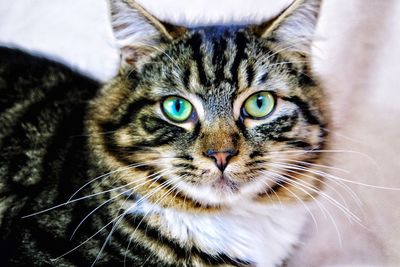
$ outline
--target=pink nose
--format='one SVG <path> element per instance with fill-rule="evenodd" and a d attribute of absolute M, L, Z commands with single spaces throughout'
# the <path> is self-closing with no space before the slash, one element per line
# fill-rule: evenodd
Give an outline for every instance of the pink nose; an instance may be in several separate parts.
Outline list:
<path fill-rule="evenodd" d="M 205 153 L 208 157 L 209 157 L 213 158 L 218 168 L 223 172 L 227 166 L 230 159 L 235 155 L 235 151 L 231 149 L 221 152 L 210 149 Z"/>

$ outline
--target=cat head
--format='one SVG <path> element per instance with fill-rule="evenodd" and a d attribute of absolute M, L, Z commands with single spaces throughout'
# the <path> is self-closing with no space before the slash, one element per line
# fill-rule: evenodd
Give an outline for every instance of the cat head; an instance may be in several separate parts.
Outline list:
<path fill-rule="evenodd" d="M 315 169 L 323 159 L 319 151 L 325 147 L 327 139 L 326 130 L 328 119 L 325 96 L 310 72 L 310 52 L 320 1 L 312 0 L 297 0 L 277 17 L 260 25 L 240 26 L 215 26 L 192 28 L 171 25 L 158 20 L 132 0 L 112 0 L 110 4 L 112 24 L 116 39 L 121 51 L 121 68 L 119 74 L 105 86 L 91 106 L 87 122 L 91 145 L 98 163 L 112 172 L 114 178 L 132 189 L 133 193 L 159 205 L 182 209 L 212 209 L 232 205 L 244 199 L 265 202 L 306 200 L 317 193 L 321 182 Z"/>

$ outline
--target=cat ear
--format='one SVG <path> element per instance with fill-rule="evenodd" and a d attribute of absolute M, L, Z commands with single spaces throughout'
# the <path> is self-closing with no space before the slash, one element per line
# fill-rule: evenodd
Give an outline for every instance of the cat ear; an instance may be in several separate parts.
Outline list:
<path fill-rule="evenodd" d="M 110 0 L 110 5 L 112 26 L 117 43 L 121 51 L 122 65 L 130 65 L 134 64 L 140 59 L 148 55 L 157 50 L 158 46 L 162 44 L 173 40 L 185 34 L 186 30 L 184 27 L 174 26 L 160 21 L 149 13 L 134 0 Z"/>
<path fill-rule="evenodd" d="M 311 45 L 313 40 L 320 7 L 320 0 L 294 0 L 294 2 L 279 15 L 275 18 L 271 20 L 253 28 L 253 31 L 259 36 L 275 43 L 288 51 L 293 51 L 302 53 L 311 51 Z"/>

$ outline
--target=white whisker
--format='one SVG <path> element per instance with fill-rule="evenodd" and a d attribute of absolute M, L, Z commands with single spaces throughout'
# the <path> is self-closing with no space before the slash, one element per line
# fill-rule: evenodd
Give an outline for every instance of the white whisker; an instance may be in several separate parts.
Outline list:
<path fill-rule="evenodd" d="M 119 219 L 115 221 L 113 226 L 106 238 L 100 250 L 91 266 L 92 267 L 93 267 L 96 262 L 97 262 L 105 248 L 105 247 L 110 239 L 117 226 L 124 217 L 126 214 L 130 212 L 130 209 L 126 209 L 122 214 L 124 215 L 119 218 Z M 139 203 L 145 199 L 146 198 L 151 196 L 161 189 L 163 186 L 163 184 L 166 184 L 171 181 L 167 180 L 159 185 L 157 188 L 157 190 L 151 191 L 144 196 L 139 199 L 135 204 Z M 131 195 L 135 192 L 132 190 L 131 194 L 126 197 L 126 198 L 120 206 L 118 213 L 122 208 Z M 161 174 L 154 178 L 152 185 L 161 178 L 163 174 Z"/>
<path fill-rule="evenodd" d="M 318 181 L 334 191 L 341 199 L 344 203 L 345 207 L 348 208 L 348 204 L 347 202 L 341 193 L 335 188 L 322 180 L 310 175 L 308 175 L 304 173 L 293 170 L 286 169 L 284 168 L 279 168 L 284 171 L 300 175 L 304 177 L 309 178 L 314 180 L 318 180 Z M 297 179 L 297 178 L 293 176 L 283 172 L 281 172 L 274 170 L 274 172 L 276 172 L 282 175 L 287 175 L 287 176 L 292 178 L 293 179 Z M 315 190 L 319 190 L 318 188 L 308 182 L 302 181 L 304 183 L 311 187 Z"/>
<path fill-rule="evenodd" d="M 286 187 L 282 185 L 282 187 L 294 196 L 303 206 L 310 215 L 314 223 L 317 230 L 318 232 L 318 225 L 316 219 L 314 215 L 310 209 L 304 202 L 304 201 L 299 198 L 293 191 Z M 275 180 L 268 177 L 264 177 L 267 179 L 271 181 L 275 182 Z M 268 175 L 270 174 L 266 172 L 262 172 L 263 174 Z"/>
<path fill-rule="evenodd" d="M 111 176 L 112 174 L 127 170 L 131 170 L 131 169 L 143 166 L 145 166 L 149 165 L 153 163 L 157 163 L 159 161 L 155 160 L 154 161 L 150 161 L 143 163 L 138 163 L 125 166 L 127 167 L 120 168 L 115 170 L 101 175 L 92 179 L 88 182 L 86 183 L 75 192 L 73 193 L 66 203 L 67 204 L 71 201 L 76 194 L 77 194 L 87 186 L 93 182 L 102 178 Z"/>
<path fill-rule="evenodd" d="M 164 170 L 152 174 L 148 176 L 137 179 L 136 180 L 125 185 L 122 187 L 125 187 L 133 183 L 136 183 L 140 181 L 145 180 L 146 181 L 139 184 L 134 186 L 134 187 L 124 191 L 120 193 L 106 201 L 101 204 L 94 209 L 88 214 L 84 217 L 75 229 L 72 234 L 70 238 L 71 240 L 79 228 L 90 216 L 91 215 L 96 211 L 106 204 L 110 202 L 118 197 L 131 191 L 133 192 L 136 189 L 158 178 L 168 172 L 168 170 Z M 157 176 L 154 178 L 150 178 L 154 176 Z"/>
<path fill-rule="evenodd" d="M 327 178 L 329 177 L 330 178 L 344 182 L 348 183 L 362 186 L 377 189 L 387 190 L 396 191 L 400 191 L 400 188 L 396 187 L 390 187 L 375 185 L 359 182 L 343 178 L 324 172 L 320 170 L 314 170 L 306 169 L 302 169 L 301 166 L 295 166 L 297 167 L 292 166 L 288 166 L 288 168 L 296 169 L 301 170 L 305 170 L 312 173 L 323 176 Z"/>
<path fill-rule="evenodd" d="M 308 168 L 297 164 L 285 163 L 277 163 L 287 166 L 295 167 L 288 169 L 289 168 L 284 168 L 286 172 L 287 171 L 295 173 L 301 175 L 305 177 L 316 179 L 315 177 L 308 175 L 299 171 L 301 170 L 302 170 L 309 173 L 315 174 L 322 177 L 327 178 L 325 175 L 313 173 L 312 171 L 319 171 L 317 170 Z M 331 181 L 338 185 L 350 194 L 350 195 L 355 201 L 358 207 L 362 210 L 362 203 L 360 199 L 356 193 L 347 185 L 339 181 L 334 180 L 330 179 L 330 181 Z M 330 188 L 340 196 L 344 202 L 346 202 L 343 197 L 341 193 L 332 186 L 331 186 L 327 183 L 321 180 L 319 181 Z M 314 164 L 310 166 L 322 167 L 326 165 Z M 302 163 L 304 162 L 295 160 L 291 162 L 297 162 L 300 164 L 304 164 Z M 296 168 L 299 172 L 295 171 L 294 168 Z"/>
<path fill-rule="evenodd" d="M 314 189 L 314 188 L 307 186 L 308 189 L 318 194 L 326 199 L 336 206 L 337 208 L 346 214 L 355 222 L 360 225 L 364 227 L 360 222 L 361 222 L 361 219 L 347 208 L 347 207 L 344 206 L 339 202 L 327 194 L 322 191 Z M 297 181 L 293 180 L 290 181 L 304 187 L 306 186 L 306 185 Z"/>
<path fill-rule="evenodd" d="M 295 185 L 294 181 L 287 178 L 278 174 L 277 174 L 279 178 L 283 179 L 287 182 L 291 184 L 311 197 L 317 204 L 323 213 L 325 217 L 325 215 L 327 215 L 333 224 L 337 234 L 340 246 L 342 247 L 343 241 L 342 243 L 342 238 L 337 224 L 332 215 L 317 199 L 305 190 L 296 186 Z M 308 187 L 301 184 L 298 185 L 305 187 L 307 189 Z M 317 230 L 318 232 L 318 227 Z"/>

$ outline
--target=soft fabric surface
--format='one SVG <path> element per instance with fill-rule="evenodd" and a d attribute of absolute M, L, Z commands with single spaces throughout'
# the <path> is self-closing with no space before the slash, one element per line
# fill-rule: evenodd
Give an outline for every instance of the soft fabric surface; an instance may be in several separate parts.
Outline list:
<path fill-rule="evenodd" d="M 399 78 L 400 68 L 400 25 L 398 21 L 400 14 L 400 2 L 393 0 L 382 1 L 374 0 L 338 0 L 324 2 L 315 45 L 315 63 L 317 71 L 332 100 L 332 106 L 335 128 L 331 131 L 334 138 L 332 147 L 336 152 L 332 153 L 333 167 L 345 169 L 348 174 L 335 170 L 334 174 L 357 183 L 400 188 L 400 104 L 400 82 Z M 85 73 L 104 81 L 113 76 L 117 69 L 119 58 L 108 22 L 107 2 L 96 0 L 60 0 L 12 1 L 0 0 L 0 44 L 11 46 L 17 46 L 58 60 L 73 66 Z M 299 250 L 289 266 L 398 266 L 400 262 L 400 191 L 362 186 L 345 182 L 364 203 L 360 208 L 353 196 L 342 188 L 338 188 L 345 198 L 336 197 L 344 205 L 348 205 L 354 213 L 362 219 L 361 224 L 350 223 L 340 210 L 328 204 L 321 197 L 321 204 L 327 207 L 335 223 L 316 206 L 315 214 L 318 224 L 318 229 L 310 222 L 306 245 Z M 141 0 L 142 4 L 160 18 L 186 25 L 201 25 L 213 23 L 253 23 L 269 18 L 287 6 L 290 1 L 258 0 L 213 1 Z M 335 190 L 328 188 L 326 193 L 335 196 Z"/>

